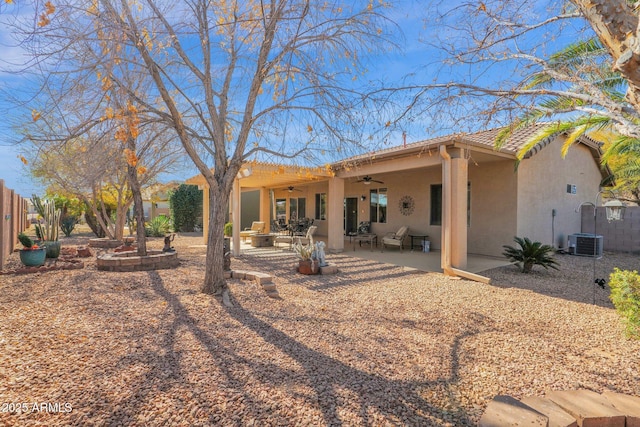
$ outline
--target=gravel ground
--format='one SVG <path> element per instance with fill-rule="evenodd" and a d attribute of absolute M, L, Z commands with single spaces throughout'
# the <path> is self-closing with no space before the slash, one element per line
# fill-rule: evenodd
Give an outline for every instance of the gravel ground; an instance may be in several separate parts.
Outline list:
<path fill-rule="evenodd" d="M 512 266 L 484 272 L 494 280 L 491 285 L 452 279 L 436 273 L 411 273 L 399 267 L 353 258 L 345 254 L 327 256 L 341 271 L 336 275 L 306 276 L 295 273 L 293 257 L 247 254 L 232 260 L 232 268 L 273 273 L 281 299 L 269 298 L 263 290 L 249 281 L 229 280 L 234 308 L 224 308 L 217 299 L 200 293 L 205 256 L 200 237 L 180 235 L 173 241 L 182 263 L 178 269 L 131 273 L 99 273 L 91 259 L 83 270 L 0 276 L 0 425 L 273 426 L 385 426 L 389 425 L 442 426 L 475 425 L 490 400 L 498 393 L 515 396 L 544 395 L 546 390 L 583 388 L 600 392 L 608 390 L 640 396 L 640 342 L 625 340 L 621 323 L 603 290 L 592 291 L 593 259 L 559 255 L 560 271 L 535 270 L 531 275 L 522 275 Z M 637 256 L 608 254 L 595 264 L 602 278 L 615 266 L 637 268 Z M 63 245 L 82 243 L 82 238 L 63 240 Z M 149 245 L 161 248 L 162 241 L 153 239 Z M 15 253 L 9 263 L 18 263 Z"/>

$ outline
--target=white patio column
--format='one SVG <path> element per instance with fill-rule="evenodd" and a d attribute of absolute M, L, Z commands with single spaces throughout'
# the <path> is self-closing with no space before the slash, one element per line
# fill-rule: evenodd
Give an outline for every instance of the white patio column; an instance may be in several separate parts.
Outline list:
<path fill-rule="evenodd" d="M 240 242 L 241 220 L 241 193 L 240 182 L 238 178 L 234 179 L 232 194 L 232 222 L 233 226 L 232 230 L 233 254 L 235 256 L 239 256 L 241 252 L 240 249 Z"/>
<path fill-rule="evenodd" d="M 259 207 L 259 217 L 261 222 L 262 220 L 265 224 L 265 228 L 264 233 L 271 233 L 270 226 L 270 203 L 269 190 L 263 187 L 261 187 L 259 191 L 260 204 Z"/>
<path fill-rule="evenodd" d="M 328 232 L 327 251 L 333 253 L 343 252 L 344 248 L 344 179 L 335 177 L 331 177 L 328 182 L 327 218 Z"/>
<path fill-rule="evenodd" d="M 468 161 L 465 156 L 464 150 L 459 148 L 450 149 L 451 161 L 451 232 L 451 265 L 456 268 L 464 270 L 467 265 L 467 236 L 468 232 L 467 217 L 468 208 L 467 204 L 468 182 Z"/>

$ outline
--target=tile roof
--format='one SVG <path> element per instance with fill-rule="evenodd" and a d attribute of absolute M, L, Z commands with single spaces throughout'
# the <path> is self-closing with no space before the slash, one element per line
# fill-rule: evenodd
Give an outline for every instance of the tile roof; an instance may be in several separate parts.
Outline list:
<path fill-rule="evenodd" d="M 507 154 L 515 156 L 518 152 L 535 134 L 549 124 L 547 123 L 537 123 L 516 131 L 511 136 L 503 145 L 499 150 L 495 150 L 495 141 L 498 134 L 503 128 L 498 128 L 471 133 L 464 133 L 452 134 L 398 146 L 391 147 L 376 151 L 352 157 L 336 162 L 335 165 L 339 165 L 347 163 L 356 163 L 378 157 L 385 157 L 396 154 L 411 153 L 418 151 L 425 151 L 436 148 L 442 144 L 460 143 Z M 551 142 L 555 138 L 551 137 L 541 141 L 526 154 L 525 158 L 531 157 Z M 593 150 L 597 151 L 600 145 L 597 141 L 583 135 L 578 141 L 587 145 Z"/>

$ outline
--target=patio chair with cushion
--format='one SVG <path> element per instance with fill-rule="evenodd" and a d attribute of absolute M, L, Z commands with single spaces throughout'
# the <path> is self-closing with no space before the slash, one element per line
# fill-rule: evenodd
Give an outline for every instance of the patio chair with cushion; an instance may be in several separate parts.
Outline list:
<path fill-rule="evenodd" d="M 244 230 L 240 232 L 240 237 L 242 238 L 243 242 L 246 241 L 246 238 L 250 237 L 257 234 L 261 234 L 264 232 L 265 224 L 264 222 L 260 221 L 253 221 L 251 227 Z"/>
<path fill-rule="evenodd" d="M 401 226 L 396 233 L 389 233 L 382 238 L 382 252 L 386 246 L 394 246 L 399 247 L 402 253 L 403 247 L 403 242 L 409 231 L 409 228 L 406 226 Z"/>

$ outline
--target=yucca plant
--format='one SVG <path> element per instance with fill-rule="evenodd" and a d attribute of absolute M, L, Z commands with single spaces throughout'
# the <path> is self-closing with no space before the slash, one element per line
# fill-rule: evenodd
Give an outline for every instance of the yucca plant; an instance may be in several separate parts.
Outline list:
<path fill-rule="evenodd" d="M 557 265 L 557 261 L 552 257 L 555 250 L 551 245 L 544 245 L 539 242 L 533 242 L 528 238 L 514 237 L 514 241 L 518 244 L 519 248 L 515 248 L 508 245 L 502 245 L 505 249 L 503 255 L 520 268 L 523 273 L 529 273 L 532 269 L 534 265 L 539 265 L 547 269 L 552 268 L 558 270 Z"/>
<path fill-rule="evenodd" d="M 164 237 L 167 233 L 171 231 L 171 226 L 172 226 L 170 218 L 163 215 L 161 215 L 154 218 L 154 219 L 147 223 L 145 229 L 147 236 L 154 237 Z"/>

